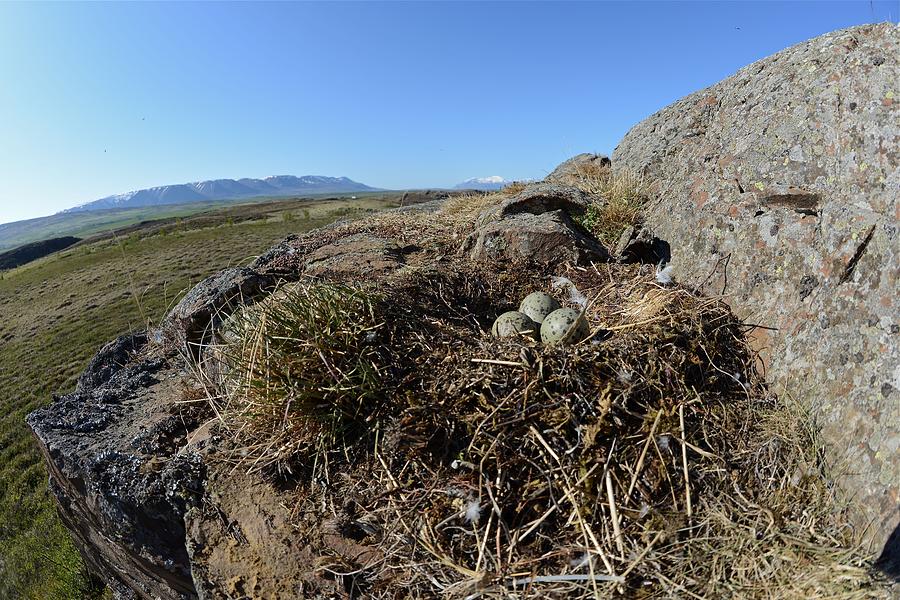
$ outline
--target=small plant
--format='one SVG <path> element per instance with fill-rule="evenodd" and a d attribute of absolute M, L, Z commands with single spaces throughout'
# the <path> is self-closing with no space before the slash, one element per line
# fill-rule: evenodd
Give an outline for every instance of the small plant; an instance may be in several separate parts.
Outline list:
<path fill-rule="evenodd" d="M 276 465 L 289 470 L 289 462 L 297 454 L 331 447 L 350 433 L 359 431 L 377 409 L 381 395 L 380 358 L 375 341 L 381 326 L 375 315 L 372 296 L 357 288 L 321 283 L 284 289 L 258 306 L 246 309 L 233 319 L 224 337 L 233 341 L 224 348 L 224 361 L 229 371 L 224 380 L 227 402 L 222 415 L 261 466 Z"/>
<path fill-rule="evenodd" d="M 591 166 L 584 166 L 574 175 L 569 176 L 567 182 L 588 193 L 602 198 L 604 202 L 591 205 L 580 220 L 581 224 L 598 238 L 603 243 L 608 245 L 615 244 L 626 228 L 640 224 L 642 209 L 650 198 L 653 190 L 650 182 L 644 176 L 628 171 L 612 171 L 609 167 Z"/>

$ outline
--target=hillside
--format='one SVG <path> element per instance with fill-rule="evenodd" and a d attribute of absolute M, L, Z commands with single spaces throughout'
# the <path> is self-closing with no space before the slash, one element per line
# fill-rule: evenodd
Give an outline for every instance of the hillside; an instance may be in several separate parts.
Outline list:
<path fill-rule="evenodd" d="M 271 202 L 277 198 L 260 197 L 241 201 L 225 200 L 195 202 L 186 204 L 169 204 L 131 208 L 118 208 L 58 213 L 54 215 L 10 223 L 0 224 L 0 252 L 33 242 L 56 237 L 71 236 L 85 238 L 103 232 L 152 220 L 175 218 L 182 218 L 207 211 L 217 210 L 238 204 L 259 203 Z M 358 197 L 379 197 L 383 192 L 358 192 Z M 308 200 L 324 199 L 332 194 L 325 194 L 318 196 L 307 196 Z"/>
<path fill-rule="evenodd" d="M 24 420 L 27 413 L 50 402 L 53 395 L 70 392 L 91 357 L 108 340 L 124 332 L 137 331 L 159 320 L 195 283 L 226 265 L 242 265 L 289 234 L 398 204 L 398 196 L 371 199 L 318 201 L 301 200 L 239 207 L 124 233 L 118 238 L 80 245 L 0 275 L 0 522 L 0 598 L 70 598 L 82 600 L 91 594 L 85 568 L 58 516 L 47 486 L 47 473 Z"/>
<path fill-rule="evenodd" d="M 377 191 L 377 189 L 354 181 L 346 177 L 330 177 L 310 175 L 300 177 L 288 175 L 282 175 L 256 179 L 245 178 L 237 180 L 229 179 L 209 180 L 190 183 L 160 186 L 113 195 L 83 204 L 62 212 L 71 213 L 90 211 L 172 205 L 264 197 L 303 196 L 327 194 L 342 194 Z"/>

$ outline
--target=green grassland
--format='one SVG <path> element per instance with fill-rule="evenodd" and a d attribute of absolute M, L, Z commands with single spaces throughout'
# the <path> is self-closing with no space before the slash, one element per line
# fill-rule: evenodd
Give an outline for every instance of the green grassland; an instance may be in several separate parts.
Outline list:
<path fill-rule="evenodd" d="M 51 401 L 51 395 L 71 391 L 81 371 L 101 345 L 121 334 L 142 329 L 150 322 L 157 322 L 194 283 L 225 267 L 245 264 L 289 234 L 308 230 L 343 217 L 353 217 L 398 204 L 398 196 L 380 195 L 355 200 L 290 201 L 244 206 L 160 224 L 153 224 L 88 244 L 79 245 L 11 271 L 0 272 L 0 598 L 89 598 L 102 592 L 91 590 L 80 558 L 58 517 L 47 487 L 47 473 L 25 422 L 26 414 Z"/>
<path fill-rule="evenodd" d="M 63 236 L 88 237 L 99 233 L 129 226 L 152 220 L 183 218 L 202 213 L 213 212 L 238 206 L 249 206 L 270 203 L 275 199 L 266 197 L 261 197 L 248 200 L 224 200 L 173 205 L 155 206 L 70 213 L 64 213 L 6 224 L 0 224 L 0 252 L 32 242 L 50 238 Z M 360 199 L 383 199 L 397 195 L 390 192 L 360 192 L 353 194 Z M 320 201 L 328 198 L 335 198 L 335 194 L 305 197 L 306 202 Z M 298 201 L 298 198 L 286 199 L 280 201 Z"/>

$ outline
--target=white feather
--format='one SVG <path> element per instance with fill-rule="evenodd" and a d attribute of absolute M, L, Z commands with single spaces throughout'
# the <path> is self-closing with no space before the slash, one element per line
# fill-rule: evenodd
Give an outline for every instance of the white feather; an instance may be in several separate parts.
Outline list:
<path fill-rule="evenodd" d="M 578 569 L 587 565 L 592 562 L 592 558 L 590 554 L 585 552 L 580 555 L 575 557 L 570 560 L 570 566 L 575 569 Z"/>
<path fill-rule="evenodd" d="M 672 284 L 674 272 L 674 268 L 671 264 L 664 266 L 661 262 L 656 269 L 656 281 L 664 285 Z"/>
<path fill-rule="evenodd" d="M 642 502 L 641 508 L 639 514 L 639 519 L 643 519 L 650 511 L 650 507 L 646 502 Z"/>
<path fill-rule="evenodd" d="M 588 301 L 586 296 L 580 292 L 572 281 L 565 277 L 561 276 L 551 276 L 551 287 L 556 290 L 567 293 L 569 301 L 573 304 L 579 306 L 584 311 L 587 307 Z"/>
<path fill-rule="evenodd" d="M 479 500 L 472 500 L 468 502 L 465 513 L 465 520 L 470 523 L 477 523 L 480 519 L 482 509 Z"/>

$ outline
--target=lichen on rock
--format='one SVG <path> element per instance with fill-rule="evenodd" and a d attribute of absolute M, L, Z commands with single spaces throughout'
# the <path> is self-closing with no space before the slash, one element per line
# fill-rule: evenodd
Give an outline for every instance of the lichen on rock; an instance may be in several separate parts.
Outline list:
<path fill-rule="evenodd" d="M 900 324 L 900 293 L 898 222 L 900 215 L 900 104 L 888 100 L 900 76 L 900 28 L 885 22 L 832 32 L 751 64 L 720 83 L 675 102 L 632 128 L 613 152 L 613 168 L 643 171 L 658 181 L 661 192 L 645 214 L 646 228 L 668 243 L 681 281 L 727 297 L 740 316 L 760 326 L 750 334 L 774 388 L 807 404 L 820 424 L 830 459 L 846 491 L 858 501 L 858 525 L 880 549 L 900 522 L 900 355 L 896 337 Z"/>

